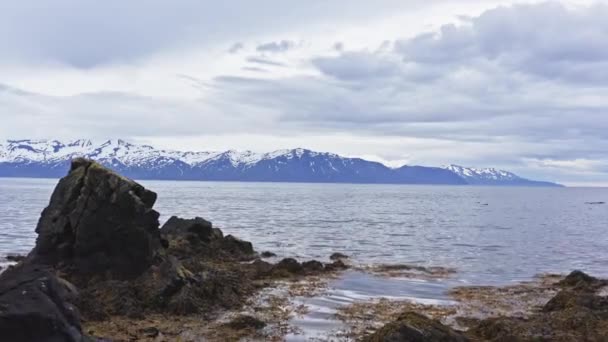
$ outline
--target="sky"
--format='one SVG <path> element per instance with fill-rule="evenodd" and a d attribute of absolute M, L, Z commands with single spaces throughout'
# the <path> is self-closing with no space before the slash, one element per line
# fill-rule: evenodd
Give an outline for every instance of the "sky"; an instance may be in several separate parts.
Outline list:
<path fill-rule="evenodd" d="M 526 177 L 560 182 L 569 185 L 608 185 L 608 1 L 380 0 L 237 1 L 175 0 L 94 1 L 90 0 L 0 0 L 0 139 L 95 139 L 118 138 L 162 148 L 185 150 L 251 150 L 260 152 L 300 147 L 375 160 L 394 166 L 406 164 L 437 166 L 451 164 L 508 169 Z"/>

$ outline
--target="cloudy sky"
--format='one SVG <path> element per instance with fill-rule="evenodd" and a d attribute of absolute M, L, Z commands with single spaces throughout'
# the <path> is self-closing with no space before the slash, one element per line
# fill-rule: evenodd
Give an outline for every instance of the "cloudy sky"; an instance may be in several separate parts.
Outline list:
<path fill-rule="evenodd" d="M 306 1 L 260 0 L 95 1 L 91 0 L 21 1 L 0 0 L 0 138 L 121 138 L 165 148 L 193 150 L 269 150 L 298 147 L 368 158 L 392 164 L 491 166 L 509 169 L 525 176 L 574 184 L 608 184 L 608 2 L 564 0 L 560 2 L 472 0 L 310 0 Z"/>

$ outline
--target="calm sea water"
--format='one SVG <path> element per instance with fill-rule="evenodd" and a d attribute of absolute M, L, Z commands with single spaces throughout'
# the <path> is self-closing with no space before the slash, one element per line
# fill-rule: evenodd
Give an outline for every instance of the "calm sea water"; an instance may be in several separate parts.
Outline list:
<path fill-rule="evenodd" d="M 337 251 L 351 255 L 357 263 L 404 263 L 455 267 L 463 279 L 476 282 L 508 281 L 527 278 L 541 272 L 563 272 L 574 269 L 580 269 L 608 277 L 608 205 L 593 205 L 586 202 L 608 201 L 608 188 L 520 188 L 437 186 L 318 184 L 199 182 L 142 181 L 143 185 L 159 194 L 155 208 L 161 213 L 161 223 L 172 215 L 188 218 L 198 216 L 206 218 L 225 231 L 253 242 L 257 250 L 270 250 L 280 255 L 322 259 Z M 47 205 L 57 180 L 0 178 L 0 254 L 29 252 L 35 241 L 34 229 L 42 209 Z"/>
<path fill-rule="evenodd" d="M 352 272 L 332 284 L 332 290 L 327 296 L 310 300 L 309 304 L 317 308 L 303 323 L 309 329 L 322 331 L 332 307 L 360 298 L 388 296 L 436 300 L 445 299 L 445 288 L 457 284 L 504 284 L 529 279 L 536 274 L 544 272 L 562 273 L 577 269 L 608 278 L 608 205 L 594 205 L 587 202 L 608 202 L 608 188 L 520 188 L 441 186 L 252 183 L 143 181 L 143 185 L 159 194 L 156 208 L 161 214 L 161 222 L 173 215 L 186 217 L 203 216 L 228 233 L 252 241 L 258 251 L 270 250 L 282 256 L 325 259 L 334 251 L 349 254 L 355 263 L 403 263 L 457 268 L 458 273 L 447 281 L 389 280 Z M 35 241 L 34 229 L 41 211 L 47 204 L 57 180 L 31 179 L 0 179 L 0 254 L 29 252 Z"/>

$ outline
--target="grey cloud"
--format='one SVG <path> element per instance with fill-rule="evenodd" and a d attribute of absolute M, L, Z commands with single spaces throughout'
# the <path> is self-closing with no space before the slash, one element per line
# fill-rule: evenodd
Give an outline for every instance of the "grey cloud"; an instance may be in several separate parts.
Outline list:
<path fill-rule="evenodd" d="M 23 1 L 0 1 L 0 62 L 7 61 L 18 63 L 59 63 L 81 68 L 89 68 L 110 63 L 130 63 L 139 58 L 173 49 L 201 48 L 213 44 L 224 44 L 229 41 L 272 35 L 286 30 L 304 26 L 308 28 L 329 23 L 337 24 L 348 21 L 381 16 L 406 6 L 401 0 L 380 0 L 373 2 L 350 2 L 347 7 L 342 0 L 317 0 L 290 3 L 280 0 L 245 1 L 241 0 L 214 1 L 202 0 L 134 0 L 130 1 L 114 0 L 101 1 L 83 0 L 61 0 L 49 1 L 23 0 Z M 409 7 L 422 6 L 427 2 L 420 0 L 407 3 Z M 340 18 L 334 17 L 339 10 Z"/>
<path fill-rule="evenodd" d="M 373 54 L 365 52 L 344 52 L 339 58 L 331 57 L 320 57 L 311 61 L 322 73 L 340 79 L 348 80 L 365 78 L 366 79 L 398 76 L 400 72 L 400 65 L 394 62 L 377 56 Z"/>
<path fill-rule="evenodd" d="M 466 164 L 515 166 L 524 171 L 538 172 L 542 164 L 533 160 L 562 160 L 565 166 L 569 160 L 589 158 L 601 164 L 608 161 L 608 121 L 605 114 L 608 109 L 608 82 L 605 52 L 608 45 L 600 46 L 599 41 L 608 42 L 608 30 L 605 20 L 606 6 L 577 9 L 569 9 L 553 3 L 505 7 L 488 11 L 462 25 L 444 25 L 439 30 L 396 42 L 394 48 L 362 51 L 339 51 L 339 55 L 313 58 L 310 62 L 320 73 L 319 77 L 293 77 L 277 79 L 264 79 L 224 77 L 216 79 L 216 86 L 227 91 L 227 102 L 244 103 L 271 111 L 282 128 L 316 131 L 348 132 L 365 135 L 434 139 L 453 143 L 454 147 L 446 147 L 444 159 L 459 162 L 448 156 L 467 146 L 468 153 L 459 157 Z M 574 176 L 553 173 L 562 179 L 572 180 Z"/>
<path fill-rule="evenodd" d="M 257 46 L 255 50 L 259 52 L 280 53 L 285 52 L 294 47 L 295 43 L 291 41 L 287 40 L 280 40 L 282 41 L 265 43 Z"/>
<path fill-rule="evenodd" d="M 446 64 L 452 67 L 463 66 L 473 66 L 484 61 L 494 63 L 513 72 L 519 72 L 538 77 L 580 83 L 608 84 L 608 23 L 605 19 L 608 15 L 608 6 L 599 4 L 583 9 L 571 10 L 556 2 L 549 2 L 537 5 L 518 5 L 510 7 L 501 7 L 487 11 L 478 17 L 472 18 L 464 25 L 444 25 L 439 31 L 420 35 L 412 39 L 402 40 L 396 43 L 396 52 L 402 55 L 405 61 L 422 64 Z"/>
<path fill-rule="evenodd" d="M 229 48 L 228 52 L 232 54 L 238 53 L 240 51 L 244 48 L 244 44 L 239 42 L 234 44 Z"/>
<path fill-rule="evenodd" d="M 259 64 L 269 66 L 285 66 L 285 64 L 265 58 L 261 57 L 249 57 L 245 60 L 250 63 Z"/>

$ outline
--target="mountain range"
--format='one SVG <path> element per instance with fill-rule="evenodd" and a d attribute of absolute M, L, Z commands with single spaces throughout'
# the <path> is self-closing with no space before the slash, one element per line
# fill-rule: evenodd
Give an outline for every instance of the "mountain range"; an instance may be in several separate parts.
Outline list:
<path fill-rule="evenodd" d="M 401 184 L 490 185 L 495 186 L 561 186 L 555 183 L 529 180 L 508 172 L 491 168 L 479 169 L 451 165 L 446 167 L 404 166 L 393 169 L 380 163 L 357 158 L 349 158 L 330 153 L 322 153 L 300 148 L 263 153 L 229 151 L 219 152 L 185 152 L 157 149 L 148 145 L 133 144 L 119 139 L 96 144 L 86 139 L 64 142 L 56 140 L 8 140 L 0 145 L 0 177 L 26 177 L 59 178 L 66 174 L 71 159 L 78 157 L 90 158 L 128 177 L 136 179 L 230 181 L 350 183 Z"/>

